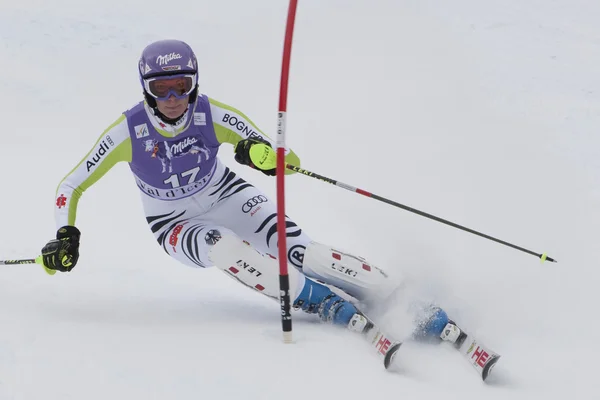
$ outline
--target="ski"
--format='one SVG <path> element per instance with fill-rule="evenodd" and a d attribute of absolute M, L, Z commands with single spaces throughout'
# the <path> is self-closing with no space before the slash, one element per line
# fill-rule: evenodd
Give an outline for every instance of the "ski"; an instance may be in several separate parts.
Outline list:
<path fill-rule="evenodd" d="M 254 290 L 274 299 L 279 300 L 280 293 L 277 275 L 270 272 L 277 270 L 276 262 L 272 258 L 263 256 L 248 244 L 234 237 L 224 236 L 210 251 L 209 258 L 218 268 L 224 271 L 227 275 Z M 483 380 L 486 380 L 500 356 L 469 335 L 452 322 L 444 328 L 442 339 L 450 342 L 471 364 L 478 372 Z M 361 313 L 357 312 L 352 318 L 346 328 L 362 335 L 376 354 L 382 358 L 385 369 L 389 370 L 403 342 L 394 338 Z M 296 287 L 299 273 L 292 269 L 289 275 L 291 287 Z"/>
<path fill-rule="evenodd" d="M 467 362 L 471 365 L 484 381 L 488 378 L 493 368 L 499 360 L 500 356 L 499 354 L 493 351 L 475 338 L 457 327 L 461 332 L 453 346 L 460 352 Z"/>
<path fill-rule="evenodd" d="M 500 358 L 500 354 L 495 352 L 474 337 L 461 330 L 457 340 L 453 344 L 454 347 L 475 370 L 484 382 L 486 381 L 496 364 Z M 379 357 L 383 358 L 383 363 L 386 370 L 390 368 L 403 342 L 394 339 L 383 331 L 369 319 L 361 315 L 357 314 L 349 324 L 358 326 L 348 326 L 352 330 L 364 326 L 362 332 L 364 336 Z"/>
<path fill-rule="evenodd" d="M 385 333 L 367 317 L 361 314 L 355 314 L 348 325 L 349 330 L 361 333 L 370 345 L 377 355 L 383 358 L 383 362 L 385 369 L 389 369 L 402 343 L 394 339 Z"/>
<path fill-rule="evenodd" d="M 377 326 L 373 325 L 373 327 L 365 334 L 368 341 L 377 354 L 378 355 L 383 358 L 383 363 L 386 370 L 390 368 L 399 349 L 400 349 L 402 342 L 395 340 L 391 337 L 380 330 Z"/>

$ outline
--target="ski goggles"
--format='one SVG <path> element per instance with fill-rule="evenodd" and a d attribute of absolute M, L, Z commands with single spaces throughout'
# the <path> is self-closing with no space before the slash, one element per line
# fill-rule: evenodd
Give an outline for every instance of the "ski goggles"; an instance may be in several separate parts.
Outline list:
<path fill-rule="evenodd" d="M 163 101 L 168 100 L 172 95 L 177 99 L 181 99 L 189 96 L 196 86 L 196 74 L 193 75 L 178 75 L 162 76 L 151 78 L 143 79 L 143 84 L 146 92 L 156 99 Z"/>

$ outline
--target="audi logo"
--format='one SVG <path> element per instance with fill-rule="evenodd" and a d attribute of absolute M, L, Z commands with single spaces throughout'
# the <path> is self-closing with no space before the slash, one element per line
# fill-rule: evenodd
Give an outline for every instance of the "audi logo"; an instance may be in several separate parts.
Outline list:
<path fill-rule="evenodd" d="M 253 208 L 259 204 L 267 202 L 268 200 L 265 196 L 261 195 L 260 195 L 252 197 L 245 202 L 242 207 L 242 211 L 245 213 L 249 213 Z"/>

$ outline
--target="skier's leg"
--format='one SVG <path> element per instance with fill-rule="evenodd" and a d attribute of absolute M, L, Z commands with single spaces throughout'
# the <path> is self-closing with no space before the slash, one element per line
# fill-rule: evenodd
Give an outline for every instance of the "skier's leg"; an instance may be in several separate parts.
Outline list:
<path fill-rule="evenodd" d="M 218 207 L 212 207 L 215 201 L 218 205 L 219 193 L 223 199 L 229 191 L 221 190 L 211 197 L 206 195 L 196 196 L 175 201 L 160 201 L 144 195 L 142 197 L 148 223 L 159 244 L 167 254 L 186 265 L 194 267 L 209 267 L 214 265 L 207 254 L 222 236 L 236 236 L 249 242 L 263 254 L 276 254 L 276 223 L 273 218 L 275 211 L 266 196 L 252 186 L 242 181 L 236 186 L 245 185 L 241 202 L 236 194 L 225 198 Z M 347 296 L 343 297 L 319 281 L 338 288 L 359 300 L 384 298 L 396 287 L 384 272 L 363 259 L 310 240 L 298 226 L 288 219 L 288 263 L 296 267 L 301 274 L 291 267 L 290 274 L 298 275 L 291 297 L 295 308 L 319 315 L 322 319 L 336 324 L 348 326 L 354 316 L 360 313 Z M 443 310 L 433 307 L 424 307 L 418 315 L 417 328 L 413 336 L 420 338 L 439 338 L 443 332 L 449 332 L 443 339 L 455 341 L 457 328 L 450 329 L 448 317 Z M 270 287 L 278 287 L 277 265 L 268 273 L 275 278 Z M 304 279 L 303 274 L 313 279 Z M 229 181 L 235 184 L 236 178 Z"/>
<path fill-rule="evenodd" d="M 217 225 L 206 219 L 205 211 L 193 197 L 172 201 L 161 201 L 142 195 L 142 201 L 148 224 L 158 243 L 168 255 L 187 266 L 204 268 L 212 266 L 207 254 L 211 246 L 216 243 L 222 234 L 233 234 L 227 229 Z"/>
<path fill-rule="evenodd" d="M 393 279 L 379 268 L 360 257 L 314 241 L 292 220 L 286 217 L 287 262 L 310 278 L 339 288 L 351 296 L 361 301 L 369 299 L 376 301 L 386 298 L 400 283 L 397 279 Z M 211 195 L 215 205 L 209 217 L 219 225 L 227 227 L 242 239 L 247 241 L 257 250 L 264 254 L 278 256 L 277 237 L 277 215 L 276 204 L 260 190 L 236 176 L 233 172 L 229 172 L 229 176 Z"/>
<path fill-rule="evenodd" d="M 254 249 L 251 245 L 232 235 L 225 235 L 210 249 L 209 256 L 212 263 L 239 282 L 279 302 L 279 273 L 278 262 L 272 257 L 264 255 Z M 294 309 L 301 309 L 307 313 L 316 314 L 324 321 L 347 327 L 354 331 L 361 332 L 366 328 L 368 322 L 351 302 L 344 299 L 324 285 L 307 278 L 297 270 L 292 268 L 288 270 L 290 285 L 290 295 Z"/>
<path fill-rule="evenodd" d="M 328 283 L 340 288 L 360 301 L 376 304 L 387 299 L 402 283 L 398 276 L 392 277 L 381 269 L 363 258 L 346 251 L 313 241 L 311 241 L 305 251 L 302 268 L 304 273 L 309 276 Z"/>
<path fill-rule="evenodd" d="M 241 241 L 249 239 L 260 246 L 260 255 L 254 250 L 255 256 L 265 257 L 255 263 L 262 265 L 255 268 L 259 273 L 261 292 L 270 297 L 278 299 L 279 290 L 278 265 L 269 253 L 277 254 L 275 246 L 276 227 L 269 224 L 272 212 L 262 219 L 256 214 L 265 203 L 269 201 L 262 193 L 242 180 L 226 173 L 228 185 L 221 186 L 218 190 L 210 190 L 198 195 L 175 201 L 161 201 L 142 195 L 144 208 L 150 228 L 159 244 L 167 254 L 186 265 L 194 267 L 209 267 L 217 264 L 210 256 L 212 248 L 224 249 L 223 253 L 228 257 L 216 266 L 232 275 L 231 266 L 239 262 L 241 255 L 250 246 L 243 244 L 239 250 Z M 330 290 L 327 286 L 306 278 L 303 274 L 294 268 L 290 268 L 291 291 L 290 295 L 294 308 L 310 313 L 318 314 L 321 319 L 336 324 L 348 326 L 353 316 L 358 314 L 356 307 Z M 301 266 L 302 257 L 298 253 L 304 249 L 303 242 L 310 242 L 290 220 L 288 224 L 291 239 L 288 253 L 289 259 L 294 261 L 292 265 Z M 243 279 L 235 275 L 238 281 L 255 289 L 255 284 L 250 285 L 251 281 L 257 277 L 250 274 Z M 232 243 L 221 239 L 226 237 L 231 238 L 238 248 L 228 249 L 224 243 Z M 241 202 L 236 192 L 241 186 L 243 194 Z M 253 236 L 254 231 L 262 232 L 261 236 Z M 243 271 L 243 262 L 241 267 L 237 271 Z"/>
<path fill-rule="evenodd" d="M 261 191 L 226 169 L 222 177 L 211 187 L 195 196 L 175 201 L 161 201 L 143 196 L 143 203 L 149 225 L 159 244 L 170 256 L 187 265 L 195 267 L 208 267 L 214 265 L 207 254 L 222 236 L 232 235 L 248 242 L 263 255 L 277 256 L 277 240 L 276 207 Z M 362 259 L 314 242 L 288 217 L 287 222 L 287 262 L 305 275 L 315 279 L 299 280 L 301 284 L 292 298 L 295 307 L 310 313 L 317 313 L 323 319 L 339 324 L 348 324 L 353 315 L 357 313 L 356 307 L 349 301 L 316 280 L 338 288 L 359 300 L 363 300 L 370 295 L 376 297 L 392 286 L 386 274 Z M 304 254 L 308 254 L 308 263 Z"/>

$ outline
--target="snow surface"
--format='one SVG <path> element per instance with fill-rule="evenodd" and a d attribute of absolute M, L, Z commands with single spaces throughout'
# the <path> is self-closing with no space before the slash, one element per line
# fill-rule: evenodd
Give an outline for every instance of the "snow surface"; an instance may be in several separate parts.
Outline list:
<path fill-rule="evenodd" d="M 319 323 L 311 316 L 294 313 L 294 345 L 282 344 L 277 304 L 244 288 L 215 269 L 196 270 L 175 263 L 157 246 L 144 220 L 138 192 L 126 164 L 118 166 L 84 195 L 78 211 L 78 225 L 83 232 L 80 263 L 72 273 L 48 276 L 37 266 L 3 267 L 0 276 L 0 399 L 354 399 L 377 398 L 424 399 L 599 399 L 597 358 L 600 354 L 598 307 L 600 215 L 600 2 L 582 0 L 328 1 L 300 1 L 297 16 L 289 92 L 288 144 L 298 152 L 306 168 L 556 258 L 559 264 L 540 264 L 537 258 L 300 175 L 289 177 L 287 211 L 314 239 L 351 250 L 395 274 L 403 273 L 414 295 L 441 303 L 458 322 L 503 356 L 489 384 L 481 383 L 468 364 L 450 347 L 408 344 L 398 356 L 400 374 L 387 373 L 360 337 Z M 268 133 L 275 131 L 286 0 L 156 1 L 5 0 L 0 3 L 0 104 L 4 144 L 0 149 L 0 167 L 3 172 L 1 258 L 32 258 L 54 233 L 53 208 L 55 185 L 85 154 L 102 131 L 141 97 L 136 64 L 142 48 L 154 39 L 179 38 L 192 44 L 200 60 L 202 92 L 241 109 Z M 270 194 L 275 194 L 274 180 L 235 164 L 230 149 L 221 150 L 223 161 Z M 382 318 L 382 323 L 398 335 L 408 326 L 397 303 Z"/>

